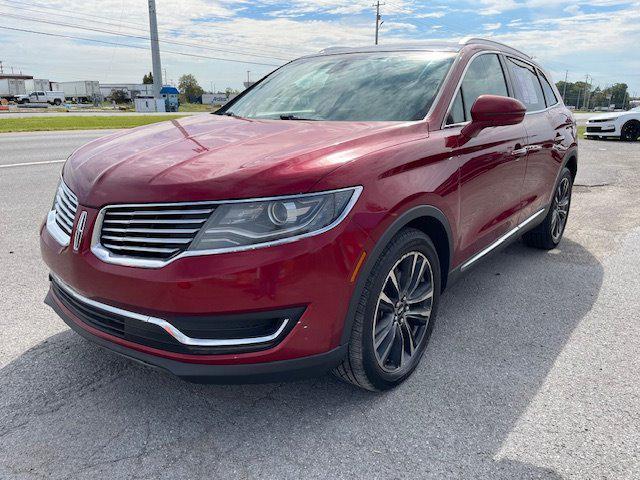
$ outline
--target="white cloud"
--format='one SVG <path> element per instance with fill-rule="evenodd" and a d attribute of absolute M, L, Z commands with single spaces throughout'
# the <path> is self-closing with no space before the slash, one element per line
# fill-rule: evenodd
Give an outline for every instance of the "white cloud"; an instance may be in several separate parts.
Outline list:
<path fill-rule="evenodd" d="M 498 29 L 503 25 L 499 22 L 495 23 L 485 24 L 483 24 L 483 27 L 485 31 L 493 31 Z"/>
<path fill-rule="evenodd" d="M 449 14 L 465 10 L 468 21 L 454 27 L 461 34 L 488 35 L 529 52 L 534 52 L 539 62 L 555 71 L 562 72 L 567 69 L 582 77 L 588 72 L 603 81 L 624 79 L 640 90 L 640 59 L 630 53 L 640 42 L 640 2 L 629 3 L 622 0 L 582 0 L 569 3 L 565 0 L 479 0 L 479 5 L 470 1 L 439 7 L 415 1 L 394 0 L 383 8 L 382 43 L 412 41 L 430 34 L 441 39 L 452 28 L 444 19 L 431 27 L 429 19 L 450 18 Z M 161 39 L 200 44 L 213 48 L 290 59 L 333 45 L 371 45 L 374 37 L 372 1 L 318 0 L 302 0 L 287 2 L 276 0 L 185 0 L 171 3 L 167 0 L 157 0 Z M 0 30 L 3 65 L 13 65 L 39 77 L 61 80 L 92 79 L 107 81 L 138 81 L 151 67 L 146 41 L 76 30 L 66 27 L 13 20 L 2 25 L 145 46 L 142 50 L 88 43 Z M 146 2 L 126 2 L 122 0 L 102 0 L 98 5 L 79 0 L 38 0 L 41 4 L 55 8 L 37 13 L 11 9 L 12 13 L 38 18 L 75 23 L 74 18 L 56 17 L 56 13 L 85 14 L 85 25 L 144 36 L 148 35 Z M 206 89 L 214 81 L 217 87 L 240 86 L 249 68 L 255 78 L 268 72 L 272 67 L 224 62 L 171 55 L 169 50 L 279 64 L 286 60 L 243 56 L 237 54 L 169 44 L 161 44 L 168 78 L 176 80 L 181 73 L 194 73 Z M 586 5 L 604 7 L 617 6 L 617 13 L 583 13 Z M 517 18 L 486 17 L 517 9 Z M 275 10 L 281 12 L 276 16 L 264 17 Z M 310 20 L 319 11 L 322 19 Z M 0 12 L 7 12 L 8 8 L 0 6 Z M 48 55 L 41 55 L 44 45 Z"/>

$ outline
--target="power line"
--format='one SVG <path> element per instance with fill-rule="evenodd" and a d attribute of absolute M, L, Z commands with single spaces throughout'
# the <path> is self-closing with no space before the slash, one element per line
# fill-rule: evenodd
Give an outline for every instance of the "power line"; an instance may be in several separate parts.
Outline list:
<path fill-rule="evenodd" d="M 10 27 L 0 26 L 0 29 L 22 32 L 60 38 L 72 39 L 109 45 L 119 46 L 144 50 L 148 50 L 148 47 L 94 39 L 79 37 L 71 35 L 60 34 Z M 235 63 L 265 66 L 279 67 L 280 64 L 263 63 L 245 60 L 239 60 L 220 57 L 216 57 L 189 53 L 172 51 L 168 50 L 163 50 L 163 52 L 171 54 L 197 58 L 231 62 Z"/>
<path fill-rule="evenodd" d="M 148 32 L 148 28 L 142 24 L 129 21 L 117 20 L 118 23 L 112 23 L 116 18 L 102 16 L 75 11 L 71 12 L 61 9 L 29 2 L 14 0 L 0 0 L 0 2 L 5 3 L 10 8 L 17 8 L 42 14 L 60 17 L 94 23 L 97 23 L 120 28 L 124 25 L 126 29 Z M 264 43 L 246 42 L 229 42 L 228 31 L 220 27 L 211 25 L 207 25 L 207 29 L 214 30 L 214 36 L 222 35 L 226 36 L 225 41 L 227 44 L 232 43 L 242 47 L 245 45 L 252 45 L 259 46 L 263 54 L 268 53 L 265 48 L 269 49 L 278 54 L 290 53 L 290 50 L 271 46 L 266 46 Z M 159 31 L 167 35 L 174 35 L 173 30 L 160 28 Z M 197 46 L 201 48 L 210 48 L 200 44 L 190 44 L 186 46 Z M 47 13 L 40 11 L 43 9 L 52 10 L 57 13 Z M 37 9 L 25 7 L 23 5 L 35 6 Z M 107 22 L 95 19 L 109 20 Z M 164 42 L 168 42 L 168 40 L 160 40 Z M 268 58 L 277 58 L 272 56 Z M 14 5 L 20 5 L 19 7 Z"/>
<path fill-rule="evenodd" d="M 144 40 L 149 41 L 151 37 L 147 36 L 130 34 L 97 28 L 80 26 L 69 23 L 49 20 L 39 19 L 13 14 L 0 12 L 5 17 L 13 18 L 36 23 L 40 23 L 58 26 L 63 26 L 88 31 Z M 166 40 L 162 40 L 163 43 L 182 46 L 186 46 L 200 48 L 208 50 L 239 55 L 266 58 L 289 61 L 290 58 L 277 57 L 269 55 L 246 53 L 234 50 L 223 49 L 215 47 L 209 47 L 191 43 Z"/>

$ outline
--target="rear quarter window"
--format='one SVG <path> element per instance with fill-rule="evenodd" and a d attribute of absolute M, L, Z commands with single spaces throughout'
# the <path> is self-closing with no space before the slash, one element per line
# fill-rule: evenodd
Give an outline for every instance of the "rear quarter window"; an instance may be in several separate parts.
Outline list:
<path fill-rule="evenodd" d="M 542 86 L 546 102 L 548 107 L 558 104 L 558 99 L 550 83 L 546 77 L 542 72 L 539 72 L 539 77 L 541 81 Z"/>

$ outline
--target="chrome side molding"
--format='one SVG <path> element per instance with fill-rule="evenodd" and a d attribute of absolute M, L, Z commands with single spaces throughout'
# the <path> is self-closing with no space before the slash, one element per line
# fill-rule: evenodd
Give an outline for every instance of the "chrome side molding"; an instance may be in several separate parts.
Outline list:
<path fill-rule="evenodd" d="M 543 208 L 509 231 L 494 242 L 462 264 L 459 270 L 464 271 L 476 262 L 505 242 L 546 211 L 546 208 Z"/>
<path fill-rule="evenodd" d="M 253 345 L 270 342 L 277 339 L 291 321 L 290 317 L 283 319 L 282 323 L 275 332 L 267 336 L 232 339 L 205 339 L 193 338 L 186 335 L 170 323 L 163 319 L 133 312 L 115 307 L 95 301 L 83 296 L 67 285 L 57 276 L 52 273 L 51 275 L 58 287 L 74 298 L 78 301 L 94 308 L 120 316 L 141 322 L 153 324 L 163 329 L 176 340 L 183 345 L 203 347 L 221 347 Z"/>

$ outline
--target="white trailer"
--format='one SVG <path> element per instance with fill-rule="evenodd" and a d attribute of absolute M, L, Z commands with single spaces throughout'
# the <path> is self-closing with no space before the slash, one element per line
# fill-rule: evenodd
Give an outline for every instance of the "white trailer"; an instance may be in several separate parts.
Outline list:
<path fill-rule="evenodd" d="M 132 100 L 138 97 L 145 97 L 153 95 L 153 84 L 115 84 L 117 83 L 109 84 L 104 84 L 100 83 L 100 91 L 103 98 L 110 97 L 114 91 L 120 90 L 124 92 L 127 100 Z"/>
<path fill-rule="evenodd" d="M 27 92 L 44 91 L 51 91 L 51 87 L 49 79 L 29 79 L 25 81 L 25 88 Z"/>
<path fill-rule="evenodd" d="M 74 100 L 79 103 L 83 103 L 102 98 L 100 92 L 99 81 L 75 81 L 73 82 L 58 82 L 59 89 L 63 91 L 67 100 Z"/>
<path fill-rule="evenodd" d="M 14 100 L 16 96 L 26 94 L 25 80 L 21 79 L 0 79 L 0 97 L 9 100 Z"/>

